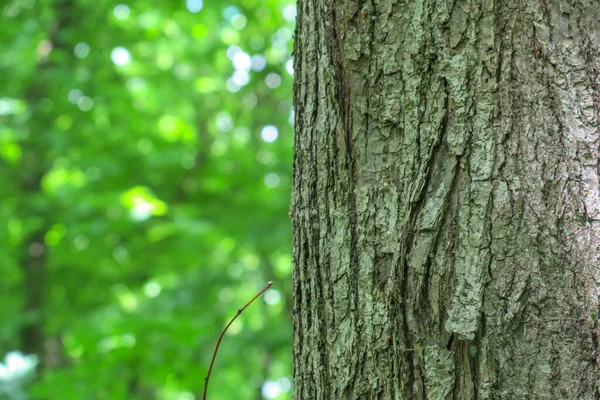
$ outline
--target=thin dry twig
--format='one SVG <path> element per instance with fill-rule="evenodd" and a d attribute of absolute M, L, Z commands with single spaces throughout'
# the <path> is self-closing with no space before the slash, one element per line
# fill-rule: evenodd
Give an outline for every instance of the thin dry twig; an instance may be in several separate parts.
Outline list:
<path fill-rule="evenodd" d="M 209 368 L 208 372 L 205 378 L 205 383 L 203 393 L 202 400 L 206 400 L 208 384 L 216 356 L 221 342 L 226 332 L 230 326 L 243 311 L 253 302 L 267 290 L 273 283 L 272 281 L 269 281 L 265 287 L 260 291 L 249 301 L 245 304 L 242 308 L 238 309 L 236 314 L 229 322 L 225 327 L 221 333 L 219 337 L 213 353 L 212 359 Z"/>

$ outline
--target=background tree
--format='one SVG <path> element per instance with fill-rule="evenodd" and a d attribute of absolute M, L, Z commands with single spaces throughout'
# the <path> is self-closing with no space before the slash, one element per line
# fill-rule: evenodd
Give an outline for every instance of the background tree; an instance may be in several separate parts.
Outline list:
<path fill-rule="evenodd" d="M 595 278 L 598 272 L 600 203 L 598 174 L 600 101 L 599 2 L 583 1 L 378 1 L 370 2 L 301 0 L 298 5 L 295 66 L 296 134 L 293 189 L 294 273 L 294 397 L 300 399 L 451 399 L 598 398 L 597 328 L 598 300 Z"/>
<path fill-rule="evenodd" d="M 30 397 L 48 399 L 190 399 L 201 389 L 216 338 L 234 311 L 270 279 L 276 284 L 232 326 L 219 355 L 211 383 L 210 399 L 289 398 L 291 371 L 291 323 L 290 319 L 291 233 L 287 215 L 291 177 L 291 39 L 295 8 L 290 2 L 246 0 L 223 2 L 195 0 L 180 1 L 40 0 L 10 0 L 1 4 L 0 101 L 0 314 L 0 399 L 22 396 L 8 387 L 20 379 L 15 369 L 26 362 L 20 354 L 39 356 L 37 381 L 29 391 Z"/>

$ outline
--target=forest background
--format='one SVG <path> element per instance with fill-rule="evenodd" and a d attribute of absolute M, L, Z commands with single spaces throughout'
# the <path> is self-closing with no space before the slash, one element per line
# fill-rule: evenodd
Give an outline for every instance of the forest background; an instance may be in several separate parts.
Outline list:
<path fill-rule="evenodd" d="M 291 229 L 288 216 L 293 144 L 291 43 L 296 9 L 291 0 L 183 1 L 7 0 L 0 8 L 0 399 L 137 399 L 190 400 L 201 390 L 216 339 L 229 318 L 270 279 L 275 284 L 232 325 L 221 347 L 210 385 L 209 399 L 282 399 L 291 397 Z"/>

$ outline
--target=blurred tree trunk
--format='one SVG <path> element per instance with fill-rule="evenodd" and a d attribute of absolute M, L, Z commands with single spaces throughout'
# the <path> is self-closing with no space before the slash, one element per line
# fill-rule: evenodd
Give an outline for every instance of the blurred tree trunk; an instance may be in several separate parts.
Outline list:
<path fill-rule="evenodd" d="M 294 399 L 453 399 L 598 398 L 597 328 L 598 304 L 596 285 L 600 239 L 599 156 L 600 82 L 600 3 L 593 1 L 461 1 L 391 0 L 367 1 L 300 0 L 298 6 L 295 66 L 295 167 L 292 206 L 295 269 L 294 286 Z"/>
<path fill-rule="evenodd" d="M 56 68 L 51 59 L 58 53 L 60 58 L 72 52 L 65 41 L 73 16 L 73 0 L 58 0 L 55 5 L 56 15 L 54 20 L 48 27 L 48 38 L 41 41 L 36 51 L 39 59 L 36 78 L 32 83 L 27 93 L 27 102 L 30 112 L 26 138 L 22 141 L 23 157 L 23 168 L 21 181 L 22 195 L 21 216 L 31 228 L 23 243 L 20 263 L 23 275 L 24 317 L 20 333 L 21 349 L 26 354 L 36 354 L 41 358 L 38 367 L 59 365 L 62 359 L 62 342 L 60 337 L 53 337 L 46 347 L 45 322 L 45 304 L 47 273 L 47 247 L 45 243 L 45 236 L 51 225 L 48 216 L 48 200 L 43 197 L 42 180 L 51 167 L 52 159 L 49 150 L 55 140 L 53 126 L 55 121 L 43 102 L 52 104 L 50 99 L 54 94 L 49 89 Z"/>

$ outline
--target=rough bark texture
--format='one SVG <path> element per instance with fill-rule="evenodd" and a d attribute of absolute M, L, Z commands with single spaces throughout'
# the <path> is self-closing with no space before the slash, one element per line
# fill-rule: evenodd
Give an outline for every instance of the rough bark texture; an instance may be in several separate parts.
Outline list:
<path fill-rule="evenodd" d="M 294 399 L 600 399 L 597 331 L 600 228 L 599 167 L 600 79 L 600 2 L 593 0 L 472 0 L 300 0 L 298 4 L 295 68 L 295 168 L 292 207 L 295 259 L 294 360 Z"/>

